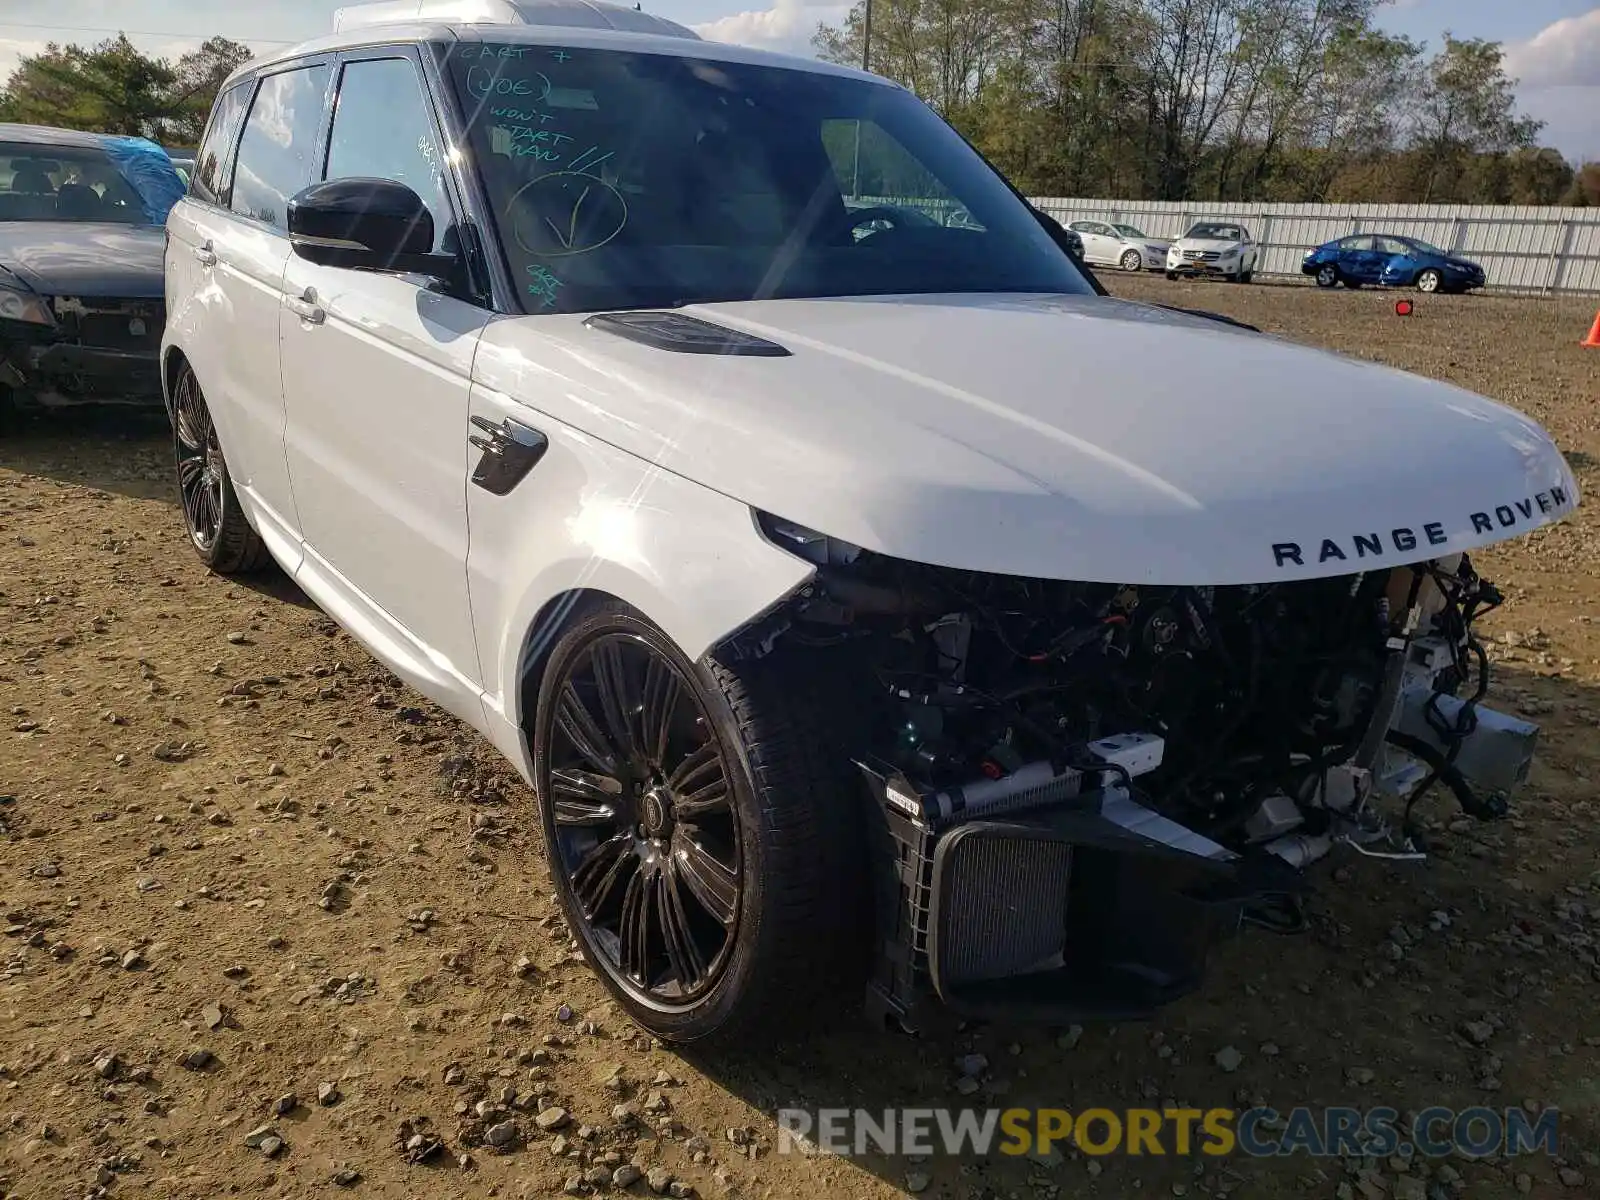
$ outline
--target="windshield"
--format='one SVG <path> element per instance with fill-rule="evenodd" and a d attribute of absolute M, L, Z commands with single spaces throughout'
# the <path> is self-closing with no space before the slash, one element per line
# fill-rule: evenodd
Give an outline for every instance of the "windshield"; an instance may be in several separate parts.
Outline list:
<path fill-rule="evenodd" d="M 97 146 L 0 143 L 0 221 L 54 221 L 129 224 L 161 224 L 184 188 L 163 154 L 159 160 L 138 139 L 116 139 L 105 148 Z"/>
<path fill-rule="evenodd" d="M 1187 234 L 1186 238 L 1231 241 L 1242 240 L 1243 234 L 1242 228 L 1236 224 L 1209 222 L 1201 222 L 1194 225 Z"/>
<path fill-rule="evenodd" d="M 1113 227 L 1117 232 L 1125 237 L 1140 239 L 1146 238 L 1148 236 L 1137 228 L 1133 226 L 1124 224 L 1116 224 Z"/>
<path fill-rule="evenodd" d="M 524 44 L 459 45 L 448 55 L 448 69 L 468 123 L 470 146 L 494 208 L 501 242 L 530 312 L 573 312 L 763 298 L 983 292 L 1093 293 L 1093 289 L 1022 202 L 961 138 L 911 95 L 895 87 L 816 72 L 648 54 Z"/>

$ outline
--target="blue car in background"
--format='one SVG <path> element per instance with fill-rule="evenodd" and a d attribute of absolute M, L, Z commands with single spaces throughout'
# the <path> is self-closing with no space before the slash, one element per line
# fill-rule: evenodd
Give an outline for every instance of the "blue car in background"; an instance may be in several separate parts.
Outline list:
<path fill-rule="evenodd" d="M 1331 288 L 1341 284 L 1354 289 L 1368 284 L 1395 287 L 1414 287 L 1426 293 L 1465 292 L 1485 286 L 1485 272 L 1479 264 L 1452 255 L 1416 238 L 1377 234 L 1360 234 L 1330 242 L 1309 252 L 1302 263 L 1302 273 L 1313 276 L 1319 287 Z"/>

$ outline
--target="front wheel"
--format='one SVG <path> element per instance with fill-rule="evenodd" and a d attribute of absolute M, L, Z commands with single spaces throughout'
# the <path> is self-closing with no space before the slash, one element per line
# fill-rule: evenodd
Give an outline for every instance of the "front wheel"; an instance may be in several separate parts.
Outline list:
<path fill-rule="evenodd" d="M 1422 272 L 1418 277 L 1416 285 L 1419 291 L 1429 294 L 1436 293 L 1441 289 L 1442 277 L 1438 271 L 1429 269 Z"/>
<path fill-rule="evenodd" d="M 204 565 L 220 574 L 241 574 L 260 569 L 270 561 L 266 547 L 245 516 L 239 504 L 208 405 L 192 369 L 185 364 L 173 390 L 173 421 L 176 467 L 181 505 L 190 542 Z"/>
<path fill-rule="evenodd" d="M 1120 258 L 1120 268 L 1125 272 L 1134 273 L 1140 271 L 1143 266 L 1142 256 L 1139 251 L 1130 249 Z"/>
<path fill-rule="evenodd" d="M 1339 271 L 1331 264 L 1324 264 L 1318 270 L 1315 277 L 1316 285 L 1321 288 L 1330 289 L 1335 287 L 1340 281 Z"/>
<path fill-rule="evenodd" d="M 1168 270 L 1165 273 L 1166 280 L 1175 281 L 1180 277 L 1176 271 Z"/>
<path fill-rule="evenodd" d="M 808 695 L 802 666 L 773 656 L 751 663 L 690 662 L 662 632 L 620 602 L 607 602 L 576 621 L 553 647 L 541 684 L 533 726 L 535 784 L 551 871 L 565 916 L 589 963 L 633 1020 L 663 1040 L 681 1043 L 734 1040 L 777 1021 L 814 1011 L 822 985 L 835 982 L 869 934 L 860 793 L 848 771 L 848 759 L 818 731 L 829 706 Z"/>
<path fill-rule="evenodd" d="M 1238 280 L 1242 284 L 1248 285 L 1253 283 L 1253 270 L 1247 270 L 1242 272 Z"/>

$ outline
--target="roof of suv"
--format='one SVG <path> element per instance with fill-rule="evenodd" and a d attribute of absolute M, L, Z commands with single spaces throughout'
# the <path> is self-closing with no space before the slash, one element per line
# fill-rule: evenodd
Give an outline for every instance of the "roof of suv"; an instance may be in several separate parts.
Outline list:
<path fill-rule="evenodd" d="M 692 31 L 674 22 L 602 0 L 387 0 L 378 3 L 342 8 L 335 13 L 335 33 L 267 54 L 237 70 L 228 83 L 278 62 L 362 45 L 480 39 L 491 35 L 497 42 L 543 44 L 684 56 L 755 65 L 765 65 L 859 78 L 896 88 L 897 84 L 852 68 L 794 56 L 702 40 Z"/>
<path fill-rule="evenodd" d="M 697 39 L 698 35 L 680 24 L 635 9 L 598 0 L 383 0 L 379 2 L 340 8 L 334 14 L 335 33 L 377 24 L 418 21 L 446 23 L 477 23 L 619 30 Z"/>

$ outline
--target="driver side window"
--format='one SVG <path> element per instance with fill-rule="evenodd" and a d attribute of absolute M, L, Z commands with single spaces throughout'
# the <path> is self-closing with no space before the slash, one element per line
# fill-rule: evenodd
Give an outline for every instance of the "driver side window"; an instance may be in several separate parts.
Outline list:
<path fill-rule="evenodd" d="M 453 221 L 443 179 L 443 164 L 416 68 L 409 58 L 400 57 L 348 62 L 343 68 L 331 133 L 324 179 L 366 177 L 386 179 L 406 185 L 420 196 L 434 220 L 434 250 L 440 251 Z"/>

